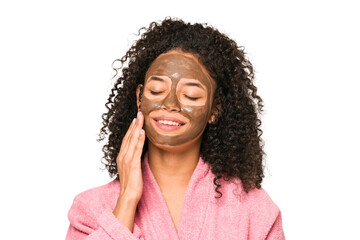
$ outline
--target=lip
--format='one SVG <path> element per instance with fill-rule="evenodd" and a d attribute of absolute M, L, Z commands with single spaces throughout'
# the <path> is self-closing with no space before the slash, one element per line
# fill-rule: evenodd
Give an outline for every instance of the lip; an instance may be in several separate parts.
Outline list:
<path fill-rule="evenodd" d="M 183 128 L 184 125 L 177 126 L 173 125 L 169 125 L 160 123 L 153 119 L 153 121 L 156 127 L 163 131 L 168 132 L 174 131 L 179 129 Z"/>
<path fill-rule="evenodd" d="M 152 121 L 156 128 L 160 130 L 161 131 L 169 133 L 171 132 L 178 133 L 182 132 L 186 127 L 184 126 L 187 126 L 186 122 L 174 116 L 165 115 L 164 113 L 164 115 L 154 116 L 152 119 Z M 172 121 L 181 124 L 180 126 L 170 125 L 164 124 L 157 122 L 160 120 Z"/>
<path fill-rule="evenodd" d="M 158 122 L 156 121 L 163 120 L 164 120 L 176 122 L 182 125 L 186 124 L 185 123 L 185 122 L 178 119 L 174 117 L 164 116 L 158 116 L 160 117 L 155 117 L 153 118 L 157 124 Z"/>

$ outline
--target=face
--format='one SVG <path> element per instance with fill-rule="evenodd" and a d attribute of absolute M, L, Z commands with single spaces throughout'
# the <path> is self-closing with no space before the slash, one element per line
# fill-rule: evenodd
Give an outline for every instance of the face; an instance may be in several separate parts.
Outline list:
<path fill-rule="evenodd" d="M 158 56 L 151 65 L 146 74 L 141 100 L 140 109 L 144 116 L 145 121 L 144 125 L 146 134 L 148 138 L 153 144 L 158 145 L 179 146 L 186 143 L 198 140 L 204 131 L 211 114 L 214 93 L 216 86 L 215 81 L 211 78 L 206 70 L 194 55 L 177 50 L 173 50 Z"/>

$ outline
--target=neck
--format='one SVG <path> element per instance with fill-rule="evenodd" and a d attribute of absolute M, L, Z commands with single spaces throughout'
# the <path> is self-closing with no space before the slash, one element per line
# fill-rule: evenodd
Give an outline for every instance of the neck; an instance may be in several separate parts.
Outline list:
<path fill-rule="evenodd" d="M 150 168 L 161 190 L 182 189 L 186 189 L 192 175 L 197 165 L 199 159 L 200 149 L 201 140 L 194 142 L 190 146 L 185 149 L 180 149 L 180 150 L 161 148 L 156 146 L 149 141 L 148 150 L 148 159 Z"/>

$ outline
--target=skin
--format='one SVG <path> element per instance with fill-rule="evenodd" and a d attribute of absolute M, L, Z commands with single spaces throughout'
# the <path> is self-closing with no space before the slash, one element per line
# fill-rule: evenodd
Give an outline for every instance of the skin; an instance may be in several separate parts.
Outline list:
<path fill-rule="evenodd" d="M 215 82 L 209 75 L 206 70 L 194 55 L 174 50 L 161 55 L 152 63 L 145 76 L 145 84 L 141 100 L 140 111 L 144 114 L 146 135 L 151 143 L 159 145 L 179 146 L 195 139 L 199 139 L 205 129 L 210 117 L 212 110 L 213 97 L 216 86 Z M 175 117 L 185 123 L 179 131 L 172 133 L 159 131 L 156 127 L 153 119 L 163 115 Z"/>
<path fill-rule="evenodd" d="M 143 117 L 140 111 L 137 117 L 138 118 L 134 119 L 122 141 L 120 150 L 116 160 L 120 179 L 120 193 L 115 207 L 113 213 L 118 220 L 131 231 L 133 231 L 133 226 L 136 208 L 142 194 L 143 188 L 143 182 L 141 168 L 141 156 L 143 147 L 145 140 L 145 133 L 142 128 L 143 124 Z"/>
<path fill-rule="evenodd" d="M 209 75 L 196 56 L 189 53 L 185 53 L 180 50 L 173 50 L 159 56 L 152 64 L 146 74 L 144 86 L 139 85 L 136 92 L 139 112 L 137 117 L 130 126 L 122 142 L 120 151 L 117 159 L 117 163 L 120 180 L 120 193 L 113 213 L 118 220 L 132 232 L 136 208 L 142 194 L 143 184 L 141 169 L 141 156 L 146 134 L 148 138 L 148 158 L 150 168 L 159 186 L 168 208 L 176 231 L 178 226 L 187 186 L 194 171 L 199 159 L 202 134 L 207 124 L 214 115 L 212 114 L 213 104 L 213 97 L 216 86 L 215 82 Z M 155 126 L 153 119 L 160 116 L 174 117 L 184 124 L 176 131 L 163 131 Z M 143 92 L 140 100 L 140 91 L 143 86 Z M 187 98 L 196 96 L 196 100 Z M 151 92 L 162 92 L 155 95 Z"/>

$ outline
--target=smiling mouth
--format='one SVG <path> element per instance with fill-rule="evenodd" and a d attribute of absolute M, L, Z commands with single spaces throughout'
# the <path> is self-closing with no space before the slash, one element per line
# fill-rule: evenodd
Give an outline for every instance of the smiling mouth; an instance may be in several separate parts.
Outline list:
<path fill-rule="evenodd" d="M 167 120 L 154 120 L 157 122 L 165 125 L 174 126 L 181 126 L 185 124 L 183 124 L 178 122 Z"/>
<path fill-rule="evenodd" d="M 170 133 L 168 132 L 176 131 L 182 129 L 183 129 L 184 125 L 186 125 L 185 123 L 180 120 L 173 118 L 172 119 L 169 117 L 157 117 L 159 118 L 154 118 L 153 121 L 156 127 L 161 130 Z"/>

